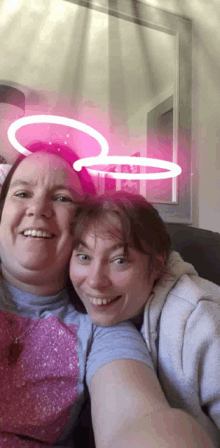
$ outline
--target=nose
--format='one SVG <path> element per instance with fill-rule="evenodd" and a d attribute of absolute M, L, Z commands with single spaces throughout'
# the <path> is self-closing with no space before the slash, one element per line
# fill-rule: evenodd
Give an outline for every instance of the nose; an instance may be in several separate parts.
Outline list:
<path fill-rule="evenodd" d="M 104 266 L 100 264 L 100 265 L 93 267 L 91 267 L 87 280 L 88 284 L 90 288 L 102 291 L 111 286 L 111 280 L 105 267 Z"/>
<path fill-rule="evenodd" d="M 53 215 L 53 209 L 49 201 L 43 198 L 34 198 L 29 205 L 26 211 L 27 216 L 34 216 L 37 218 L 44 217 L 48 219 L 50 219 Z"/>

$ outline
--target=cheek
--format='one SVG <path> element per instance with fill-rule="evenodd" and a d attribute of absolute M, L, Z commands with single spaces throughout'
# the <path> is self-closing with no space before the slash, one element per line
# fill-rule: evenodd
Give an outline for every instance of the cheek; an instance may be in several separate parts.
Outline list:
<path fill-rule="evenodd" d="M 123 273 L 119 273 L 112 275 L 112 282 L 116 284 L 117 284 L 118 287 L 126 289 L 128 288 L 130 290 L 131 287 L 133 290 L 133 286 L 137 283 L 137 279 L 138 273 L 136 272 L 125 272 Z"/>
<path fill-rule="evenodd" d="M 10 202 L 5 202 L 5 203 L 2 214 L 0 226 L 5 231 L 16 230 L 19 226 L 25 214 L 25 209 L 23 205 L 21 204 L 18 208 L 18 205 Z"/>
<path fill-rule="evenodd" d="M 8 209 L 4 212 L 3 210 L 0 226 L 0 237 L 3 241 L 4 243 L 4 238 L 6 238 L 10 235 L 13 228 L 15 228 L 15 221 L 14 217 L 12 220 L 13 212 L 13 210 L 11 214 L 10 211 L 12 209 Z"/>
<path fill-rule="evenodd" d="M 85 268 L 82 267 L 78 265 L 73 261 L 70 261 L 70 278 L 74 286 L 76 286 L 80 284 L 86 276 L 86 272 Z"/>
<path fill-rule="evenodd" d="M 71 207 L 71 209 L 64 209 L 64 207 L 61 207 L 56 210 L 57 217 L 59 224 L 63 229 L 66 232 L 72 235 L 71 228 L 73 222 L 74 216 L 74 212 L 75 208 Z"/>
<path fill-rule="evenodd" d="M 131 274 L 133 275 L 126 276 L 121 284 L 122 287 L 127 291 L 128 295 L 134 296 L 135 295 L 137 299 L 137 294 L 139 294 L 139 297 L 144 299 L 148 294 L 151 289 L 151 284 L 146 273 L 146 272 L 141 269 L 137 270 L 136 270 Z"/>

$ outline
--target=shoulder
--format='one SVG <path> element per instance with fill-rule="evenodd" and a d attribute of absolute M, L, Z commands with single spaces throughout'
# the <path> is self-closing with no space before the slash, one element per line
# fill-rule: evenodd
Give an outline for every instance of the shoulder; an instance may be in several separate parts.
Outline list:
<path fill-rule="evenodd" d="M 93 337 L 94 341 L 104 340 L 108 341 L 109 346 L 115 341 L 123 341 L 124 345 L 118 346 L 118 349 L 123 349 L 123 346 L 131 348 L 135 345 L 139 345 L 140 347 L 144 347 L 144 342 L 142 337 L 131 321 L 125 321 L 112 326 L 99 326 L 92 323 L 93 331 Z"/>
<path fill-rule="evenodd" d="M 152 362 L 146 345 L 140 333 L 139 333 L 131 322 L 124 322 L 111 327 L 105 327 L 93 326 L 93 336 L 90 350 L 87 361 L 87 383 L 89 384 L 92 377 L 97 370 L 102 366 L 112 361 L 123 359 L 139 361 L 147 365 L 148 367 L 153 368 Z"/>
<path fill-rule="evenodd" d="M 220 287 L 217 285 L 207 280 L 195 275 L 191 275 L 183 274 L 178 280 L 174 286 L 167 295 L 166 303 L 169 304 L 172 300 L 172 302 L 177 301 L 184 306 L 184 304 L 193 310 L 195 308 L 199 305 L 201 301 L 207 301 L 215 303 L 220 306 Z"/>
<path fill-rule="evenodd" d="M 201 356 L 204 346 L 212 345 L 208 348 L 220 345 L 220 288 L 212 283 L 199 277 L 183 275 L 169 293 L 162 309 L 160 321 L 160 339 L 162 344 L 162 340 L 166 341 L 166 344 L 170 345 L 178 351 L 182 361 L 185 353 L 187 359 L 188 355 L 192 360 L 192 356 Z"/>
<path fill-rule="evenodd" d="M 209 356 L 208 353 L 214 354 L 218 357 L 220 363 L 220 288 L 216 285 L 199 277 L 183 275 L 178 281 L 174 288 L 169 292 L 161 313 L 160 332 L 161 340 L 165 338 L 167 344 L 172 346 L 174 350 L 177 350 L 181 358 L 181 362 L 189 367 L 189 363 L 194 364 L 201 361 L 202 358 Z"/>

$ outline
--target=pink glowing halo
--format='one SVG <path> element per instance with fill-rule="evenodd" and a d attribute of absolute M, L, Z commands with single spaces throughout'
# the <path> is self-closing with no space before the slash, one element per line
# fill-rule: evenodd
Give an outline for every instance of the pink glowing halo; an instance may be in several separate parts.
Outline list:
<path fill-rule="evenodd" d="M 11 124 L 7 132 L 9 141 L 15 149 L 26 156 L 32 153 L 24 147 L 17 141 L 16 136 L 16 132 L 22 127 L 26 125 L 38 123 L 45 123 L 58 124 L 71 127 L 75 129 L 79 130 L 87 134 L 95 139 L 100 144 L 101 148 L 100 156 L 107 156 L 109 148 L 108 144 L 105 138 L 97 131 L 93 128 L 79 121 L 61 116 L 49 115 L 34 115 L 32 116 L 24 117 L 17 120 Z"/>
<path fill-rule="evenodd" d="M 89 169 L 88 171 L 92 174 L 102 174 L 106 173 L 110 177 L 117 179 L 134 180 L 159 179 L 171 178 L 179 175 L 182 171 L 181 167 L 174 163 L 157 159 L 141 157 L 119 156 L 108 156 L 109 147 L 105 138 L 97 131 L 93 128 L 79 121 L 61 116 L 49 115 L 34 115 L 32 116 L 24 117 L 17 120 L 11 124 L 8 130 L 8 139 L 14 148 L 26 156 L 32 153 L 19 143 L 16 138 L 16 132 L 22 127 L 30 124 L 41 123 L 62 124 L 60 125 L 68 126 L 81 131 L 92 137 L 100 144 L 101 150 L 100 155 L 95 157 L 90 157 L 81 159 L 75 162 L 73 166 L 76 171 L 80 171 L 83 166 L 102 165 L 111 164 L 147 166 L 165 169 L 169 172 L 155 173 L 141 173 L 137 174 L 131 173 L 113 173 Z"/>
<path fill-rule="evenodd" d="M 127 180 L 132 179 L 132 180 L 161 179 L 176 177 L 181 174 L 182 170 L 180 166 L 174 163 L 162 160 L 150 158 L 141 157 L 119 156 L 100 156 L 96 157 L 90 157 L 78 160 L 72 165 L 76 171 L 80 171 L 83 166 L 88 167 L 88 166 L 97 165 L 113 164 L 117 165 L 131 165 L 146 166 L 160 168 L 168 170 L 167 172 L 155 173 L 140 173 L 136 174 L 132 173 L 120 173 L 100 171 L 91 169 L 87 170 L 93 174 L 102 174 L 106 173 L 109 176 L 115 179 L 123 179 Z"/>

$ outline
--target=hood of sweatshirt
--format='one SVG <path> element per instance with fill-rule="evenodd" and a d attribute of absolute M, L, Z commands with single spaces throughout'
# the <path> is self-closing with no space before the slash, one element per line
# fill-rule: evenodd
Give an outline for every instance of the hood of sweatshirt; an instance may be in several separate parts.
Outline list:
<path fill-rule="evenodd" d="M 193 266 L 182 259 L 179 253 L 173 251 L 170 254 L 166 266 L 166 271 L 159 280 L 153 289 L 151 294 L 145 306 L 143 324 L 141 329 L 141 333 L 145 340 L 153 361 L 155 370 L 157 367 L 157 347 L 158 329 L 161 313 L 168 295 L 183 275 L 187 275 L 191 277 L 198 277 L 198 273 Z"/>

